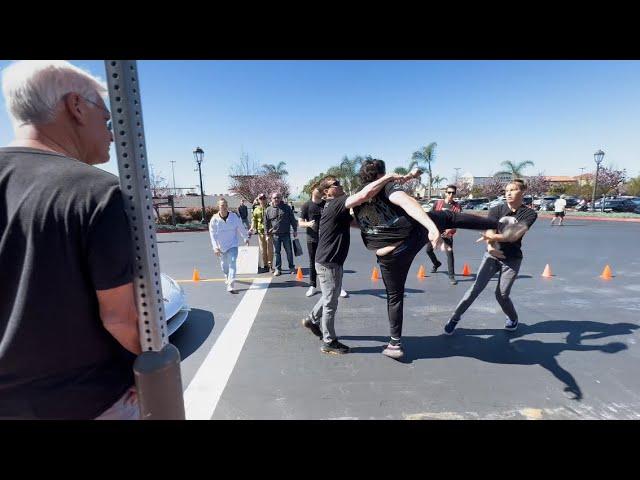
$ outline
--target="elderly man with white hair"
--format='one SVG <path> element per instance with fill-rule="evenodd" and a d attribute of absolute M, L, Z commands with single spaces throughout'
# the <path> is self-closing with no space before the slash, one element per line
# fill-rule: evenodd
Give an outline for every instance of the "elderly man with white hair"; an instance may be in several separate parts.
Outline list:
<path fill-rule="evenodd" d="M 138 419 L 139 413 L 133 375 L 133 360 L 141 352 L 133 288 L 133 248 L 118 178 L 93 166 L 109 161 L 109 148 L 113 138 L 110 128 L 110 114 L 103 98 L 107 93 L 103 82 L 85 71 L 65 61 L 20 61 L 10 64 L 2 73 L 2 89 L 16 137 L 8 146 L 0 149 L 0 307 L 0 419 Z"/>

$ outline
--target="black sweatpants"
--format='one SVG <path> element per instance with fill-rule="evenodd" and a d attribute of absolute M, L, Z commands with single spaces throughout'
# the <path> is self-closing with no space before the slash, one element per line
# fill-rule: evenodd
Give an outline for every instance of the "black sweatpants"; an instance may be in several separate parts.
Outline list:
<path fill-rule="evenodd" d="M 307 242 L 307 247 L 309 255 L 310 269 L 310 286 L 316 287 L 317 272 L 316 271 L 315 264 L 316 252 L 318 244 L 317 242 Z"/>
<path fill-rule="evenodd" d="M 389 254 L 377 258 L 387 295 L 387 306 L 391 337 L 400 338 L 402 333 L 404 292 L 406 279 L 412 263 L 415 257 L 422 249 L 428 241 L 428 231 L 421 226 L 417 226 L 409 237 Z M 440 232 L 452 228 L 479 230 L 498 229 L 499 221 L 471 214 L 457 213 L 447 210 L 427 213 L 436 225 Z"/>

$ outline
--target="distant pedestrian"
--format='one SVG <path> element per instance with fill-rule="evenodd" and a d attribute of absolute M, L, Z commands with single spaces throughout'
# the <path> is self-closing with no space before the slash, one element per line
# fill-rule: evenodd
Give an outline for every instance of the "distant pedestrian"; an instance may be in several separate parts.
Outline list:
<path fill-rule="evenodd" d="M 281 249 L 284 247 L 287 257 L 289 268 L 289 273 L 295 273 L 295 267 L 292 248 L 291 237 L 291 230 L 293 230 L 293 237 L 297 238 L 297 230 L 298 224 L 290 206 L 282 201 L 282 195 L 278 192 L 273 192 L 271 198 L 271 205 L 266 209 L 265 220 L 266 235 L 273 235 L 275 266 L 274 276 L 279 276 L 282 271 L 282 266 Z"/>
<path fill-rule="evenodd" d="M 239 208 L 238 206 L 238 213 L 242 222 L 246 229 L 250 228 L 248 217 L 248 209 L 243 198 L 241 201 Z"/>
<path fill-rule="evenodd" d="M 559 198 L 555 200 L 554 205 L 554 217 L 551 221 L 551 226 L 553 226 L 556 219 L 559 219 L 559 226 L 563 226 L 563 220 L 565 215 L 565 211 L 567 202 L 566 202 L 564 193 Z"/>
<path fill-rule="evenodd" d="M 219 212 L 212 216 L 209 225 L 209 231 L 214 253 L 220 258 L 221 267 L 225 275 L 225 282 L 227 286 L 227 291 L 231 293 L 235 293 L 234 284 L 236 272 L 236 264 L 238 252 L 238 246 L 243 238 L 246 245 L 250 242 L 248 233 L 240 219 L 236 214 L 228 210 L 228 204 L 226 199 L 222 198 L 218 202 Z"/>

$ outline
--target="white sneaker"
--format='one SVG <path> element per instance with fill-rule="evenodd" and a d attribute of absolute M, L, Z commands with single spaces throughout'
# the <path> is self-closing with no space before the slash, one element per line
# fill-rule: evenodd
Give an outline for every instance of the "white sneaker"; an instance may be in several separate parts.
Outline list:
<path fill-rule="evenodd" d="M 348 297 L 348 293 L 343 289 L 341 289 L 340 296 L 341 297 L 345 298 Z"/>
<path fill-rule="evenodd" d="M 306 293 L 307 298 L 308 297 L 311 297 L 315 292 L 315 287 L 311 286 L 310 286 Z"/>
<path fill-rule="evenodd" d="M 227 284 L 227 292 L 233 292 L 234 290 L 233 282 L 231 282 Z"/>

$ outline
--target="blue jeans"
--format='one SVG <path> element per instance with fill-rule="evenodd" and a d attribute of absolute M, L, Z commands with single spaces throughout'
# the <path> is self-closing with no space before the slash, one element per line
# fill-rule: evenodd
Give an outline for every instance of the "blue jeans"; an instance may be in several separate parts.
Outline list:
<path fill-rule="evenodd" d="M 290 234 L 282 234 L 278 235 L 274 235 L 274 248 L 275 268 L 282 271 L 281 246 L 285 246 L 284 247 L 287 257 L 289 268 L 290 270 L 295 269 L 295 266 L 293 257 L 292 244 Z"/>
<path fill-rule="evenodd" d="M 230 283 L 235 280 L 236 270 L 236 263 L 238 252 L 238 247 L 233 247 L 226 251 L 221 254 L 220 259 L 221 267 L 227 279 L 226 283 Z"/>

